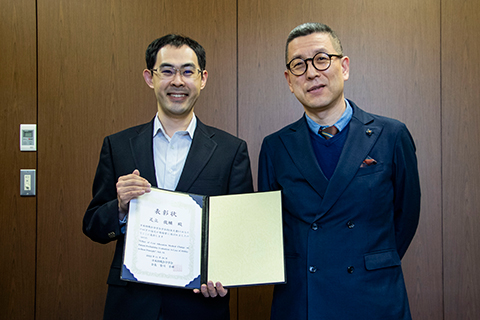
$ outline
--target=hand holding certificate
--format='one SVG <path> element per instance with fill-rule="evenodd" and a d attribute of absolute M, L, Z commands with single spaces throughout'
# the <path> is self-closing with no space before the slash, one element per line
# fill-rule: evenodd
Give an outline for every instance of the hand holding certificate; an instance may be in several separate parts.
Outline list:
<path fill-rule="evenodd" d="M 152 191 L 131 201 L 127 228 L 122 279 L 161 285 L 189 288 L 198 288 L 209 280 L 218 281 L 225 286 L 236 286 L 279 283 L 285 282 L 280 191 L 208 197 L 152 188 Z"/>

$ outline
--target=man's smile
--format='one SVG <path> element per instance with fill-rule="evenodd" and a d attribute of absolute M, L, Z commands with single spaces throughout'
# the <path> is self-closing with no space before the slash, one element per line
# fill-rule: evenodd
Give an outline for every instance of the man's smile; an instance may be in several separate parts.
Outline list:
<path fill-rule="evenodd" d="M 307 92 L 314 92 L 319 91 L 325 87 L 327 86 L 323 84 L 321 84 L 313 86 L 308 89 L 307 88 Z"/>

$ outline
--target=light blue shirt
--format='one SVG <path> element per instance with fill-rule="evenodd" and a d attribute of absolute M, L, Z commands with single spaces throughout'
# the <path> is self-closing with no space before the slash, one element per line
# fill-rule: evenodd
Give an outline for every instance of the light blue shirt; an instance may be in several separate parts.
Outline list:
<path fill-rule="evenodd" d="M 349 103 L 345 98 L 346 108 L 344 112 L 341 117 L 334 125 L 339 131 L 339 132 L 343 130 L 349 123 L 352 117 L 353 113 L 353 109 Z M 318 133 L 320 129 L 324 129 L 329 126 L 321 126 L 313 120 L 307 115 L 306 114 L 307 123 L 309 127 L 312 131 L 318 135 L 324 137 Z"/>
<path fill-rule="evenodd" d="M 154 161 L 157 184 L 159 188 L 170 190 L 175 190 L 181 175 L 192 141 L 197 122 L 195 114 L 186 130 L 187 131 L 178 131 L 170 138 L 166 133 L 157 115 L 154 120 L 153 143 L 153 149 Z"/>

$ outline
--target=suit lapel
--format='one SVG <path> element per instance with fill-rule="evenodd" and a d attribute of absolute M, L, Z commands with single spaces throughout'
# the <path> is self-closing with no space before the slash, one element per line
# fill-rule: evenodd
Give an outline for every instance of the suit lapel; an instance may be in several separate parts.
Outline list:
<path fill-rule="evenodd" d="M 291 130 L 280 137 L 289 155 L 297 168 L 315 191 L 323 198 L 328 185 L 328 181 L 321 170 L 314 153 L 309 134 L 308 126 L 304 116 L 293 125 L 290 129 Z"/>
<path fill-rule="evenodd" d="M 153 156 L 153 119 L 151 122 L 139 128 L 138 135 L 130 139 L 130 144 L 132 152 L 136 167 L 140 171 L 140 175 L 149 181 L 153 186 L 157 186 Z"/>
<path fill-rule="evenodd" d="M 320 212 L 317 219 L 326 213 L 334 205 L 356 174 L 362 162 L 366 159 L 381 133 L 383 129 L 383 125 L 376 125 L 372 116 L 358 108 L 351 100 L 350 103 L 355 110 L 349 125 L 349 131 L 339 161 L 331 178 L 327 189 L 325 193 L 325 198 L 320 207 Z"/>
<path fill-rule="evenodd" d="M 190 149 L 180 178 L 176 190 L 181 191 L 188 192 L 193 183 L 197 178 L 212 156 L 217 146 L 216 142 L 212 140 L 214 133 L 197 118 L 197 125 Z"/>

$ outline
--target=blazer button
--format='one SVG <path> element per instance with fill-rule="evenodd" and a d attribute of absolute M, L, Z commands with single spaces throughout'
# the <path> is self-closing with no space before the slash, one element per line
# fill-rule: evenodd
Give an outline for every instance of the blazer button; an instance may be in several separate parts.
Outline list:
<path fill-rule="evenodd" d="M 316 231 L 318 229 L 318 225 L 315 223 L 313 223 L 311 227 L 312 229 L 312 230 Z"/>
<path fill-rule="evenodd" d="M 347 271 L 350 275 L 351 274 L 354 272 L 355 268 L 353 266 L 349 266 L 347 269 Z"/>
<path fill-rule="evenodd" d="M 350 220 L 350 221 L 347 222 L 347 225 L 349 229 L 353 229 L 355 226 L 354 222 Z"/>
<path fill-rule="evenodd" d="M 315 273 L 317 271 L 317 267 L 315 266 L 310 266 L 309 269 L 310 274 L 311 273 Z"/>

